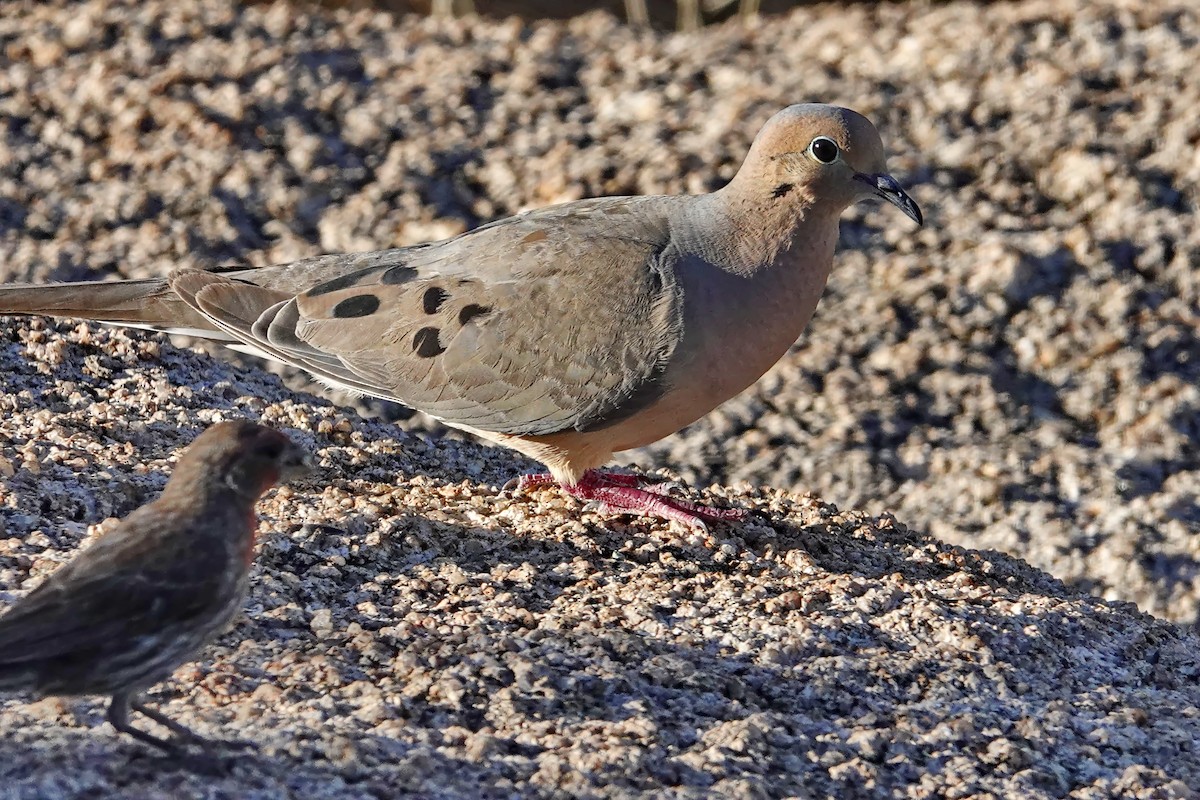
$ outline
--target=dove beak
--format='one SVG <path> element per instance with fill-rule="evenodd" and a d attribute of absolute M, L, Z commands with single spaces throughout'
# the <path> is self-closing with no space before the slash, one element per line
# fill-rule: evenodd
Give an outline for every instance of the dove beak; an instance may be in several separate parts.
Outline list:
<path fill-rule="evenodd" d="M 891 176 L 887 174 L 868 174 L 856 173 L 854 178 L 866 184 L 872 193 L 897 207 L 919 225 L 923 225 L 923 216 L 919 207 L 901 188 L 898 182 Z"/>

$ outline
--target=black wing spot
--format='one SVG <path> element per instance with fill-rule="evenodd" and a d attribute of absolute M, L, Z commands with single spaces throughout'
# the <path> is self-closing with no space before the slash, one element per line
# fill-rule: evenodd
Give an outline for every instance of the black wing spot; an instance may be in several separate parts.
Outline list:
<path fill-rule="evenodd" d="M 422 301 L 423 310 L 427 314 L 436 314 L 449 297 L 448 293 L 440 287 L 431 287 L 425 291 Z"/>
<path fill-rule="evenodd" d="M 401 265 L 392 267 L 386 270 L 381 277 L 381 283 L 388 285 L 397 285 L 406 283 L 415 279 L 418 275 L 416 268 Z"/>
<path fill-rule="evenodd" d="M 477 304 L 470 304 L 462 308 L 459 313 L 458 318 L 460 325 L 465 325 L 475 318 L 479 316 L 485 315 L 491 312 L 491 307 L 484 306 Z"/>
<path fill-rule="evenodd" d="M 357 285 L 363 277 L 378 271 L 377 267 L 357 270 L 321 283 L 308 290 L 307 296 L 314 297 L 349 288 Z"/>
<path fill-rule="evenodd" d="M 341 301 L 332 309 L 332 316 L 339 318 L 353 318 L 371 315 L 380 308 L 380 300 L 373 294 L 363 294 L 351 297 Z"/>
<path fill-rule="evenodd" d="M 439 329 L 435 327 L 426 327 L 417 331 L 413 340 L 413 350 L 419 357 L 430 358 L 438 355 L 446 350 L 439 343 Z"/>
<path fill-rule="evenodd" d="M 783 197 L 789 193 L 794 189 L 794 184 L 790 183 L 782 183 L 777 185 L 773 191 L 773 198 L 779 198 Z"/>

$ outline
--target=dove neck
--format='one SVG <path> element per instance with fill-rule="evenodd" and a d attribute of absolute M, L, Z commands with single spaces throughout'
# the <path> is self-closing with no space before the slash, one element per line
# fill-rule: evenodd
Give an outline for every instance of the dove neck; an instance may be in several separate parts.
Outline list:
<path fill-rule="evenodd" d="M 696 209 L 707 224 L 703 226 L 708 232 L 705 254 L 713 264 L 733 273 L 746 276 L 787 265 L 794 257 L 807 258 L 813 254 L 797 252 L 796 243 L 813 239 L 805 231 L 823 232 L 831 229 L 836 237 L 838 215 L 822 214 L 819 205 L 813 203 L 812 195 L 802 186 L 795 186 L 782 196 L 775 196 L 779 189 L 762 190 L 761 185 L 756 189 L 736 179 L 724 188 L 703 197 Z M 829 237 L 817 236 L 822 240 Z"/>

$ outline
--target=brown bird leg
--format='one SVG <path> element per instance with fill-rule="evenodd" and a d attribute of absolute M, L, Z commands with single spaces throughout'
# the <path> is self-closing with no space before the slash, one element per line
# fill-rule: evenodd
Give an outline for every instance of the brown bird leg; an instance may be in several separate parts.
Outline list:
<path fill-rule="evenodd" d="M 119 694 L 112 697 L 107 716 L 108 721 L 119 731 L 171 754 L 178 754 L 183 742 L 192 743 L 207 749 L 215 746 L 235 748 L 256 748 L 254 742 L 235 740 L 212 740 L 198 734 L 128 694 Z M 131 710 L 143 715 L 152 721 L 170 730 L 174 738 L 164 739 L 153 735 L 134 726 L 129 719 Z"/>
<path fill-rule="evenodd" d="M 211 744 L 210 740 L 197 734 L 181 724 L 173 720 L 156 710 L 151 708 L 141 701 L 132 701 L 129 706 L 135 711 L 145 716 L 154 722 L 170 730 L 175 737 L 202 744 Z"/>
<path fill-rule="evenodd" d="M 157 714 L 147 714 L 143 704 L 134 702 L 128 693 L 113 694 L 107 714 L 107 720 L 117 730 L 171 754 L 177 754 L 179 750 L 178 743 L 155 736 L 134 726 L 129 719 L 131 709 L 139 711 L 154 721 L 161 722 L 167 718 Z M 169 724 L 162 723 L 174 732 L 177 727 L 187 731 L 183 726 L 168 720 Z M 197 736 L 188 731 L 188 735 L 192 737 Z"/>
<path fill-rule="evenodd" d="M 205 738 L 140 701 L 131 702 L 131 708 L 171 731 L 178 738 L 187 740 L 206 747 L 218 746 L 239 749 L 256 749 L 255 743 L 250 741 L 221 739 L 217 740 Z"/>
<path fill-rule="evenodd" d="M 561 488 L 569 494 L 582 500 L 595 500 L 616 511 L 641 514 L 677 521 L 692 527 L 706 528 L 706 521 L 739 520 L 748 516 L 744 509 L 722 509 L 709 507 L 665 495 L 666 487 L 639 476 L 588 470 L 576 485 L 560 484 Z M 522 476 L 517 486 L 518 490 L 559 483 L 548 472 Z"/>

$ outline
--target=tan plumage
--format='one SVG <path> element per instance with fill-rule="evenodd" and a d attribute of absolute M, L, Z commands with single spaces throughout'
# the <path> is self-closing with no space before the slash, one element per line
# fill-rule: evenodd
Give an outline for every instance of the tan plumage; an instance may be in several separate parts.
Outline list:
<path fill-rule="evenodd" d="M 201 741 L 194 733 L 138 701 L 138 693 L 167 677 L 179 665 L 189 660 L 232 619 L 244 601 L 255 529 L 254 504 L 278 480 L 287 480 L 306 470 L 307 456 L 281 432 L 245 420 L 220 423 L 209 428 L 185 451 L 161 496 L 123 519 L 119 524 L 0 615 L 0 691 L 30 692 L 39 695 L 110 694 L 109 720 L 117 729 L 163 749 L 174 750 L 174 743 L 134 727 L 129 720 L 131 709 L 168 728 L 178 738 Z"/>
<path fill-rule="evenodd" d="M 175 329 L 196 329 L 307 370 L 328 383 L 409 405 L 448 423 L 540 459 L 567 490 L 617 507 L 697 522 L 696 508 L 593 473 L 618 451 L 651 443 L 696 420 L 758 379 L 797 339 L 816 307 L 832 265 L 840 212 L 857 200 L 883 196 L 919 223 L 921 212 L 886 172 L 882 145 L 872 123 L 854 112 L 830 106 L 800 105 L 784 109 L 764 126 L 733 182 L 717 192 L 700 196 L 602 198 L 571 203 L 502 219 L 450 240 L 367 254 L 328 256 L 258 270 L 185 271 L 166 279 L 124 284 L 0 288 L 0 313 L 49 313 Z M 142 311 L 135 307 L 139 294 L 148 301 Z"/>

